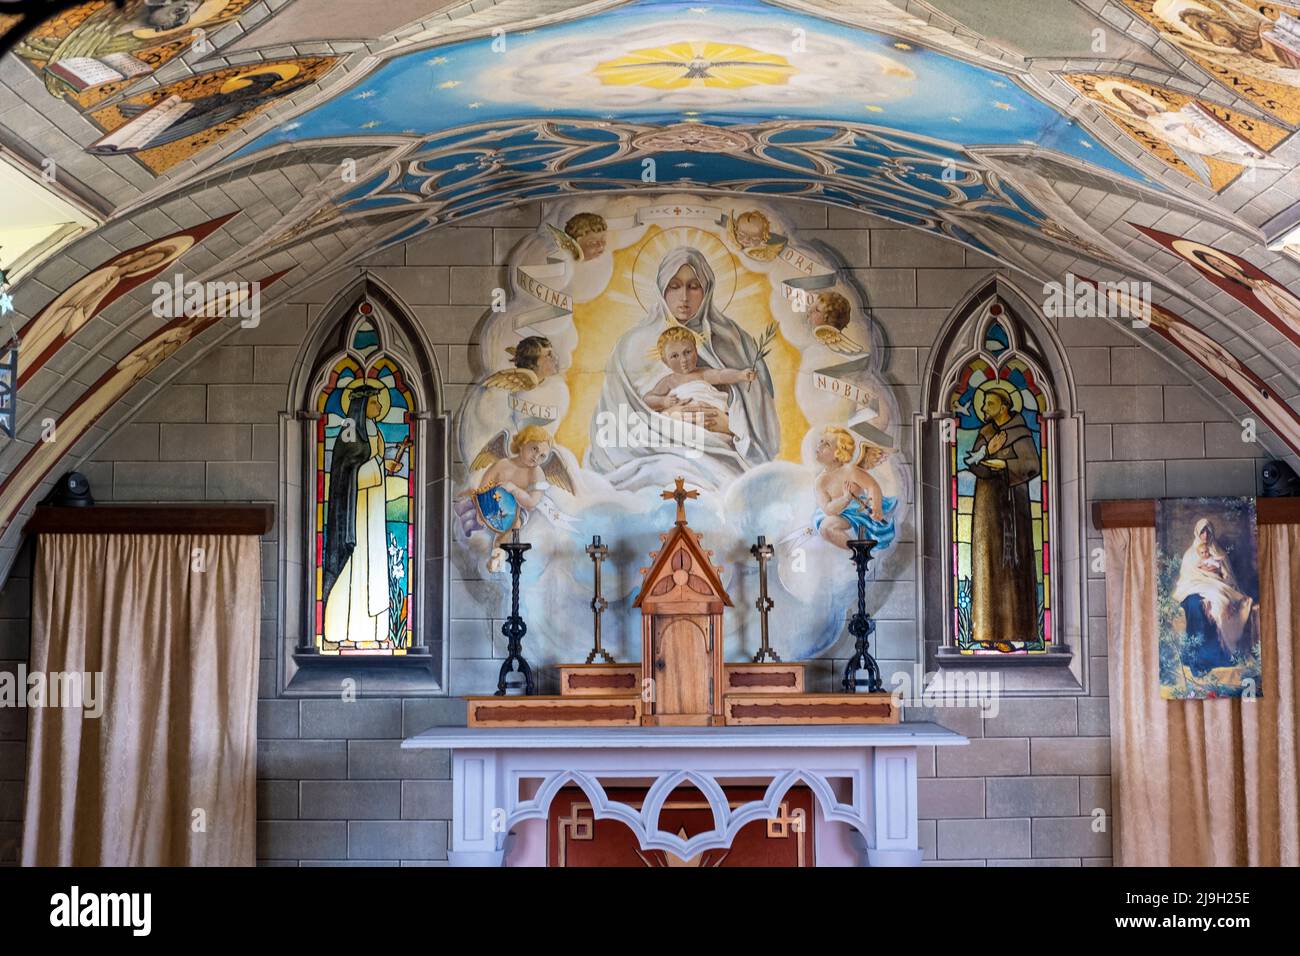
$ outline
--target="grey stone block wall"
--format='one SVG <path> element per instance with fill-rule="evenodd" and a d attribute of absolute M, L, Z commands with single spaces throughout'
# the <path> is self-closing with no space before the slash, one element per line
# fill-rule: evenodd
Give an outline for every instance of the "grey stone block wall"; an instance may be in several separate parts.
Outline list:
<path fill-rule="evenodd" d="M 446 860 L 451 796 L 447 753 L 399 750 L 400 739 L 432 726 L 464 724 L 463 700 L 285 700 L 276 698 L 278 551 L 273 532 L 264 544 L 258 774 L 259 859 L 274 865 L 435 864 Z M 1098 573 L 1089 580 L 1089 696 L 1003 700 L 996 716 L 983 717 L 973 708 L 912 708 L 907 720 L 934 720 L 972 738 L 970 747 L 922 751 L 919 799 L 922 843 L 927 865 L 1092 865 L 1110 862 L 1109 832 L 1093 826 L 1110 808 L 1104 583 Z M 276 501 L 278 497 L 278 414 L 288 403 L 288 383 L 304 339 L 332 297 L 360 274 L 354 267 L 274 307 L 256 328 L 241 330 L 196 362 L 146 405 L 81 467 L 104 501 Z M 1088 499 L 1206 493 L 1255 494 L 1260 449 L 1241 441 L 1241 427 L 1174 368 L 1118 330 L 1091 320 L 1060 326 L 1085 419 L 1086 486 Z M 952 307 L 991 275 L 991 262 L 954 245 L 844 210 L 800 203 L 790 213 L 810 235 L 839 253 L 876 308 L 886 344 L 884 376 L 895 387 L 905 423 L 909 424 L 929 350 Z M 480 363 L 473 337 L 513 246 L 541 221 L 533 205 L 432 233 L 367 263 L 368 270 L 396 293 L 428 335 L 445 382 L 444 404 L 454 410 Z M 453 580 L 451 594 L 450 692 L 481 693 L 493 685 L 504 651 L 497 591 L 476 580 Z M 884 674 L 912 667 L 916 653 L 914 527 L 909 520 L 872 591 Z M 0 709 L 0 863 L 16 861 L 22 806 L 26 713 Z M 0 667 L 13 668 L 28 652 L 29 560 L 21 558 L 0 596 Z M 846 636 L 810 667 L 812 689 L 828 690 L 853 648 Z M 1090 531 L 1088 548 L 1100 547 L 1100 536 Z"/>

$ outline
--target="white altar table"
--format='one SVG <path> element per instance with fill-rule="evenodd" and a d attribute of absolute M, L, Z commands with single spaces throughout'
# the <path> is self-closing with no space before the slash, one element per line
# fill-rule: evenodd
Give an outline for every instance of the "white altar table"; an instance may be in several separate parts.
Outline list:
<path fill-rule="evenodd" d="M 778 818 L 780 802 L 788 789 L 802 783 L 814 793 L 817 813 L 815 834 L 818 862 L 877 866 L 920 865 L 917 831 L 917 751 L 919 747 L 965 745 L 968 738 L 933 724 L 917 722 L 885 725 L 697 727 L 689 726 L 584 728 L 433 728 L 403 741 L 402 748 L 437 748 L 451 751 L 453 798 L 449 861 L 454 866 L 534 865 L 545 862 L 545 823 L 552 800 L 563 786 L 579 786 L 590 800 L 595 818 L 617 818 L 633 831 L 642 849 L 665 850 L 684 860 L 706 850 L 727 847 L 745 823 Z M 714 828 L 687 839 L 658 829 L 659 810 L 674 789 L 693 784 L 711 805 Z M 740 780 L 767 786 L 763 799 L 731 807 L 719 779 L 729 785 Z M 640 809 L 609 799 L 606 783 L 648 786 Z M 860 835 L 853 843 L 845 840 L 845 829 Z"/>

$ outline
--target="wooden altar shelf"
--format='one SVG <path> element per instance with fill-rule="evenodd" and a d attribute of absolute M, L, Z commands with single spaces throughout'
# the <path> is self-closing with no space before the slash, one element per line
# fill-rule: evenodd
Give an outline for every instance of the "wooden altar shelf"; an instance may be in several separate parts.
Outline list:
<path fill-rule="evenodd" d="M 785 663 L 766 662 L 762 663 L 724 664 L 724 694 L 802 694 L 805 686 L 804 665 L 797 663 Z"/>
<path fill-rule="evenodd" d="M 1093 525 L 1098 530 L 1125 527 L 1155 527 L 1156 499 L 1124 499 L 1119 500 L 1094 501 L 1091 508 Z M 1271 498 L 1261 497 L 1256 499 L 1256 519 L 1258 524 L 1300 524 L 1300 498 L 1275 497 Z"/>
<path fill-rule="evenodd" d="M 110 505 L 79 507 L 38 506 L 24 528 L 24 534 L 170 534 L 263 535 L 273 528 L 274 508 L 269 504 L 223 505 L 178 504 L 170 505 Z"/>
<path fill-rule="evenodd" d="M 603 696 L 633 694 L 639 695 L 641 690 L 641 667 L 639 663 L 621 664 L 594 663 L 590 664 L 563 664 L 558 666 L 562 696 Z"/>
<path fill-rule="evenodd" d="M 724 699 L 724 713 L 727 726 L 767 725 L 896 724 L 900 718 L 898 705 L 890 693 L 829 693 L 825 694 L 728 694 Z"/>
<path fill-rule="evenodd" d="M 588 727 L 674 726 L 694 719 L 688 715 L 680 720 L 676 714 L 649 716 L 653 723 L 647 723 L 643 699 L 639 694 L 595 693 L 582 686 L 558 696 L 468 696 L 468 726 L 512 728 L 576 726 Z M 747 688 L 745 692 L 723 694 L 721 715 L 713 721 L 713 726 L 839 725 L 897 724 L 902 716 L 891 693 L 795 693 Z M 563 665 L 560 672 L 567 674 L 610 676 L 626 665 Z M 780 665 L 788 675 L 792 667 L 801 671 L 801 665 Z M 639 665 L 634 666 L 639 684 Z M 735 665 L 744 669 L 754 665 Z M 802 687 L 802 674 L 797 681 Z"/>
<path fill-rule="evenodd" d="M 642 714 L 642 700 L 638 695 L 578 696 L 474 696 L 466 698 L 468 704 L 467 727 L 605 727 L 640 726 Z"/>

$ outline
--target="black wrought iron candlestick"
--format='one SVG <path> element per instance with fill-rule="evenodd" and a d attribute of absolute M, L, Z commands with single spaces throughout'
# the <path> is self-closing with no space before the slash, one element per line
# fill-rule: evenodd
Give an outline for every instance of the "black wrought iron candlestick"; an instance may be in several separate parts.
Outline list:
<path fill-rule="evenodd" d="M 613 664 L 616 660 L 601 647 L 601 614 L 609 606 L 601 594 L 601 567 L 609 548 L 602 544 L 600 535 L 594 535 L 591 543 L 585 550 L 594 563 L 594 594 L 591 604 L 594 617 L 594 645 L 586 660 L 586 664 L 592 664 L 599 656 L 603 663 Z"/>
<path fill-rule="evenodd" d="M 517 530 L 510 541 L 499 546 L 506 552 L 512 580 L 512 596 L 511 613 L 502 626 L 502 634 L 508 639 L 508 654 L 500 669 L 496 696 L 505 696 L 507 675 L 514 671 L 522 673 L 525 683 L 525 694 L 532 695 L 536 689 L 530 667 L 521 652 L 521 642 L 527 630 L 526 624 L 519 613 L 519 579 L 525 552 L 531 548 L 531 544 L 519 542 Z"/>
<path fill-rule="evenodd" d="M 749 551 L 758 562 L 759 568 L 759 596 L 755 604 L 760 614 L 761 647 L 753 658 L 753 663 L 761 663 L 765 661 L 780 662 L 780 657 L 770 648 L 769 639 L 768 616 L 775 603 L 768 597 L 767 563 L 774 553 L 774 548 L 766 542 L 765 536 L 759 535 L 756 543 Z"/>
<path fill-rule="evenodd" d="M 875 623 L 866 612 L 865 595 L 865 581 L 871 558 L 871 552 L 878 542 L 870 539 L 855 539 L 847 541 L 858 576 L 858 607 L 850 621 L 848 631 L 855 639 L 855 652 L 846 665 L 842 686 L 845 692 L 854 692 L 856 688 L 855 671 L 866 670 L 868 674 L 867 692 L 878 692 L 883 689 L 878 665 L 869 650 L 869 641 L 875 630 Z"/>

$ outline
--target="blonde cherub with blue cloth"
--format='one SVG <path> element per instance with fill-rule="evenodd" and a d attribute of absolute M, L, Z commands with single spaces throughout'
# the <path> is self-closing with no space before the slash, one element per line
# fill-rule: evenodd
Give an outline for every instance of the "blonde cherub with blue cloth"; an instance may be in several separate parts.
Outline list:
<path fill-rule="evenodd" d="M 824 467 L 815 482 L 815 495 L 818 506 L 813 516 L 813 527 L 822 538 L 837 547 L 848 550 L 848 540 L 863 538 L 875 540 L 880 551 L 886 548 L 895 536 L 894 512 L 897 505 L 897 497 L 884 498 L 879 484 L 869 472 L 884 460 L 888 450 L 866 441 L 854 462 L 857 438 L 844 427 L 830 425 L 825 427 L 815 449 L 815 461 Z"/>

